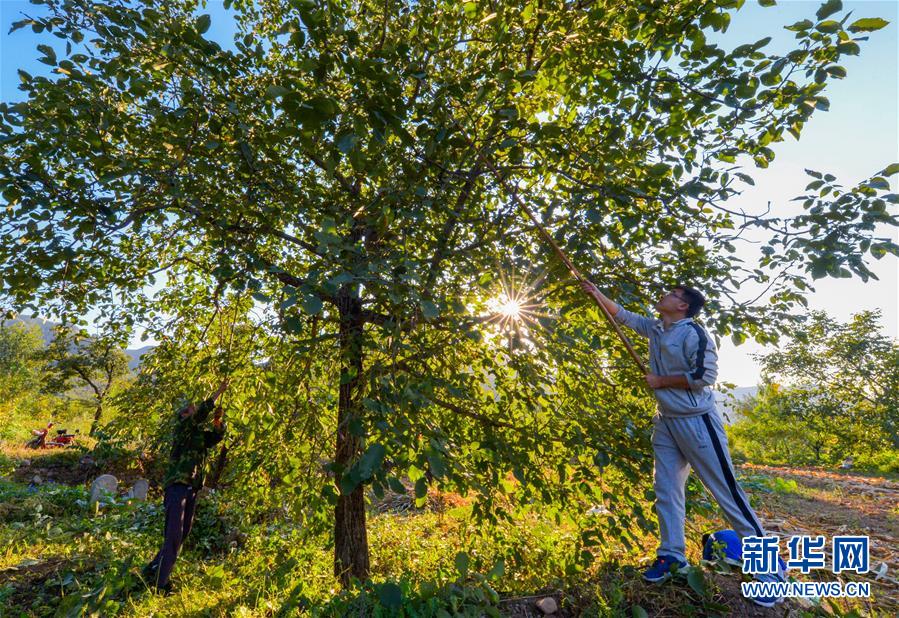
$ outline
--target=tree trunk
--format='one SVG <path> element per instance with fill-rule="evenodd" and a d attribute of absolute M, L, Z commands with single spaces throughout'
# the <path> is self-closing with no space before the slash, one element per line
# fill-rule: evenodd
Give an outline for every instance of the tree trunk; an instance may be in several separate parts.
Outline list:
<path fill-rule="evenodd" d="M 350 295 L 348 288 L 344 288 L 337 298 L 340 315 L 341 384 L 339 391 L 335 462 L 339 470 L 347 471 L 360 455 L 361 439 L 350 432 L 351 421 L 361 416 L 360 384 L 363 366 L 362 315 L 360 298 Z M 347 587 L 354 578 L 363 581 L 369 578 L 370 565 L 366 523 L 364 485 L 360 484 L 348 494 L 339 489 L 340 483 L 337 477 L 339 495 L 335 511 L 335 544 L 334 571 L 343 586 Z"/>
<path fill-rule="evenodd" d="M 91 427 L 89 431 L 89 436 L 93 437 L 94 436 L 99 425 L 100 420 L 102 415 L 102 404 L 100 401 L 97 405 Z"/>

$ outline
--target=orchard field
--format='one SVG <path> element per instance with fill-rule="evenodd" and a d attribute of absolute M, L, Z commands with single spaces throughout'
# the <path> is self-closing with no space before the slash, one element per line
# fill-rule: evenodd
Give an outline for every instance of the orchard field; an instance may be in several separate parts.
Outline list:
<path fill-rule="evenodd" d="M 879 160 L 891 120 L 877 117 L 890 73 L 859 80 L 886 61 L 867 57 L 896 33 L 877 5 L 729 0 L 223 0 L 38 0 L 4 3 L 0 159 L 0 609 L 4 615 L 264 616 L 891 615 L 897 611 L 896 474 L 899 470 L 899 352 L 887 307 L 859 301 L 850 316 L 821 311 L 817 287 L 841 281 L 873 285 L 899 254 L 895 148 Z M 690 570 L 654 588 L 640 579 L 659 539 L 653 480 L 653 414 L 666 394 L 711 423 L 719 349 L 746 344 L 765 346 L 753 398 L 734 404 L 741 420 L 726 430 L 740 476 L 766 525 L 782 534 L 869 535 L 873 596 L 863 599 L 806 599 L 764 610 L 742 597 L 739 573 L 699 562 L 701 534 L 726 527 L 701 485 L 692 478 L 687 495 Z M 164 487 L 188 492 L 204 470 L 206 487 L 172 583 L 148 587 L 141 570 L 162 542 Z M 835 137 L 790 172 L 790 195 L 773 198 L 776 158 L 809 134 L 844 85 L 874 129 Z M 620 330 L 613 316 L 623 309 L 654 317 L 662 334 L 679 322 L 694 334 L 659 351 L 648 321 Z M 25 450 L 33 431 L 79 430 L 73 446 Z M 713 438 L 719 471 L 735 502 L 740 496 L 722 450 L 723 430 Z M 90 487 L 104 473 L 116 476 L 120 487 L 96 503 Z M 150 482 L 147 501 L 124 494 L 138 478 Z M 825 169 L 833 152 L 865 170 Z M 855 578 L 818 570 L 800 578 Z M 663 354 L 684 366 L 659 370 Z M 181 470 L 191 452 L 202 465 Z"/>

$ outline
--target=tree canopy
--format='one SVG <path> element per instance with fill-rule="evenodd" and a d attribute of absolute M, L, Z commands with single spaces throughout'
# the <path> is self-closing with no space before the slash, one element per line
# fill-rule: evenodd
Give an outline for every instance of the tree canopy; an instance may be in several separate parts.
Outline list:
<path fill-rule="evenodd" d="M 481 516 L 502 516 L 495 499 L 506 492 L 520 501 L 604 500 L 623 507 L 605 529 L 620 535 L 639 470 L 649 402 L 627 383 L 626 360 L 552 257 L 545 253 L 507 191 L 526 199 L 557 241 L 604 287 L 615 288 L 625 303 L 643 307 L 658 288 L 679 281 L 700 282 L 711 301 L 708 322 L 720 335 L 771 341 L 808 288 L 807 277 L 869 275 L 866 260 L 898 249 L 876 233 L 878 224 L 895 224 L 886 177 L 899 171 L 894 164 L 849 190 L 816 171 L 799 215 L 736 213 L 725 203 L 752 179 L 746 166 L 766 167 L 774 157 L 773 143 L 800 132 L 814 113 L 827 110 L 826 84 L 847 74 L 839 59 L 859 53 L 862 35 L 886 25 L 879 19 L 850 20 L 839 1 L 828 0 L 812 18 L 794 24 L 796 48 L 783 55 L 765 52 L 767 38 L 727 50 L 706 42 L 708 32 L 725 30 L 741 0 L 655 2 L 399 2 L 276 0 L 225 2 L 239 25 L 234 42 L 225 46 L 206 37 L 212 20 L 188 0 L 149 6 L 126 0 L 44 0 L 50 16 L 19 21 L 58 44 L 38 46 L 52 77 L 20 74 L 26 101 L 0 104 L 0 193 L 7 204 L 0 225 L 0 293 L 13 309 L 36 305 L 67 314 L 126 305 L 122 328 L 146 325 L 164 341 L 159 353 L 204 346 L 209 332 L 201 326 L 241 305 L 248 351 L 244 357 L 247 417 L 277 433 L 305 422 L 315 440 L 333 444 L 333 452 L 319 468 L 319 506 L 334 504 L 335 570 L 344 580 L 369 574 L 363 488 L 401 490 L 406 476 L 422 500 L 431 481 L 478 495 Z M 488 301 L 500 293 L 502 272 L 528 275 L 544 315 L 528 329 L 528 342 L 509 349 L 487 323 Z M 734 251 L 745 230 L 765 230 L 770 236 L 757 266 L 744 267 Z M 753 283 L 768 289 L 764 307 L 738 298 L 739 288 Z M 615 490 L 594 480 L 613 461 Z"/>
<path fill-rule="evenodd" d="M 899 388 L 899 345 L 882 333 L 879 312 L 862 311 L 843 324 L 823 312 L 816 310 L 778 349 L 760 357 L 765 381 L 757 395 L 738 405 L 739 419 L 729 430 L 736 448 L 754 460 L 777 464 L 800 464 L 831 465 L 840 463 L 845 457 L 853 457 L 857 467 L 878 468 L 885 472 L 895 470 L 899 445 L 897 440 Z"/>

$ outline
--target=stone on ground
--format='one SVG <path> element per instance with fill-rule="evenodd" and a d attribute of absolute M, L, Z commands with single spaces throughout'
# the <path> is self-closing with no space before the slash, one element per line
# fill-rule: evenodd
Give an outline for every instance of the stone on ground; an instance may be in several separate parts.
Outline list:
<path fill-rule="evenodd" d="M 99 501 L 103 494 L 115 494 L 118 486 L 118 481 L 115 476 L 109 474 L 105 474 L 96 478 L 91 485 L 90 496 L 90 504 L 92 505 Z"/>
<path fill-rule="evenodd" d="M 146 501 L 149 487 L 149 482 L 145 479 L 137 479 L 129 491 L 129 498 L 138 501 Z"/>
<path fill-rule="evenodd" d="M 546 615 L 555 614 L 558 610 L 558 605 L 553 597 L 546 597 L 538 600 L 536 603 L 537 608 Z"/>

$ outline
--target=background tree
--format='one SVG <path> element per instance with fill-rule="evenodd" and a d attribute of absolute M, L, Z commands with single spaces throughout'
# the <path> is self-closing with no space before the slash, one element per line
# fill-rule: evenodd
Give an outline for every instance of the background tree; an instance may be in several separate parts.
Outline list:
<path fill-rule="evenodd" d="M 94 435 L 100 423 L 105 403 L 116 380 L 126 375 L 128 371 L 129 358 L 122 348 L 121 338 L 109 336 L 92 336 L 64 325 L 56 328 L 54 338 L 44 351 L 45 367 L 45 387 L 49 392 L 63 393 L 79 385 L 89 388 L 92 395 L 95 410 L 89 434 Z"/>
<path fill-rule="evenodd" d="M 26 393 L 38 391 L 41 383 L 41 354 L 44 346 L 40 328 L 19 323 L 0 325 L 0 404 L 12 405 L 17 398 Z"/>
<path fill-rule="evenodd" d="M 855 314 L 847 323 L 840 323 L 821 311 L 813 311 L 806 323 L 796 329 L 788 341 L 774 352 L 761 357 L 764 375 L 807 389 L 810 398 L 838 402 L 845 410 L 847 421 L 854 426 L 875 428 L 879 437 L 864 441 L 874 447 L 887 445 L 899 450 L 899 343 L 884 334 L 881 327 L 880 312 L 866 311 Z"/>
<path fill-rule="evenodd" d="M 882 333 L 879 312 L 866 311 L 856 314 L 846 323 L 841 323 L 821 312 L 815 312 L 775 351 L 760 357 L 766 382 L 756 397 L 748 401 L 741 409 L 742 419 L 730 429 L 738 444 L 750 458 L 771 463 L 793 463 L 835 464 L 850 455 L 870 461 L 878 452 L 888 451 L 898 455 L 897 426 L 899 419 L 899 344 Z"/>
<path fill-rule="evenodd" d="M 409 477 L 422 501 L 429 480 L 478 496 L 476 514 L 488 519 L 503 516 L 495 501 L 605 499 L 618 508 L 603 532 L 621 535 L 632 518 L 644 520 L 630 488 L 615 494 L 602 483 L 637 483 L 645 466 L 647 400 L 622 388 L 621 354 L 559 266 L 533 243 L 531 225 L 518 217 L 507 190 L 525 195 L 553 235 L 601 284 L 619 289 L 626 304 L 646 307 L 657 288 L 685 278 L 709 283 L 711 326 L 723 335 L 771 341 L 802 298 L 806 276 L 869 275 L 865 259 L 898 250 L 874 228 L 896 220 L 887 211 L 890 167 L 848 191 L 817 171 L 799 216 L 736 214 L 723 204 L 752 178 L 741 171 L 744 161 L 763 167 L 775 156 L 769 145 L 799 131 L 816 110 L 827 110 L 826 82 L 846 75 L 838 59 L 859 52 L 858 34 L 879 29 L 884 20 L 836 17 L 842 3 L 830 0 L 810 19 L 793 25 L 797 48 L 784 55 L 764 53 L 765 39 L 727 51 L 706 43 L 706 32 L 725 30 L 740 0 L 628 3 L 555 2 L 514 5 L 469 2 L 275 1 L 225 3 L 234 11 L 239 33 L 227 48 L 204 37 L 212 21 L 187 0 L 150 7 L 127 1 L 46 0 L 50 17 L 25 19 L 16 25 L 50 33 L 67 47 L 40 46 L 54 79 L 20 73 L 26 102 L 0 106 L 0 192 L 8 204 L 1 227 L 2 291 L 12 301 L 76 313 L 103 302 L 112 290 L 131 309 L 125 320 L 187 319 L 202 309 L 212 315 L 225 293 L 247 293 L 268 312 L 259 322 L 278 349 L 268 351 L 270 364 L 312 358 L 307 379 L 328 380 L 331 405 L 319 399 L 317 436 L 334 444 L 319 504 L 332 504 L 336 573 L 344 582 L 369 576 L 364 486 L 377 494 Z M 483 324 L 489 298 L 500 293 L 497 268 L 529 274 L 542 283 L 530 294 L 553 315 L 531 328 L 531 345 L 509 352 Z M 758 268 L 744 269 L 732 253 L 743 230 L 751 228 L 772 234 Z M 736 290 L 755 282 L 771 299 L 763 309 L 736 298 Z M 153 298 L 141 291 L 163 271 L 169 276 L 169 292 Z M 613 461 L 616 468 L 598 485 L 591 479 Z"/>
<path fill-rule="evenodd" d="M 766 383 L 757 394 L 738 405 L 740 420 L 729 428 L 736 450 L 751 461 L 760 463 L 790 465 L 812 464 L 817 465 L 830 465 L 842 460 L 858 439 L 857 427 L 848 422 L 849 415 L 844 404 L 829 396 L 826 390 L 813 387 L 785 387 L 776 383 Z"/>

